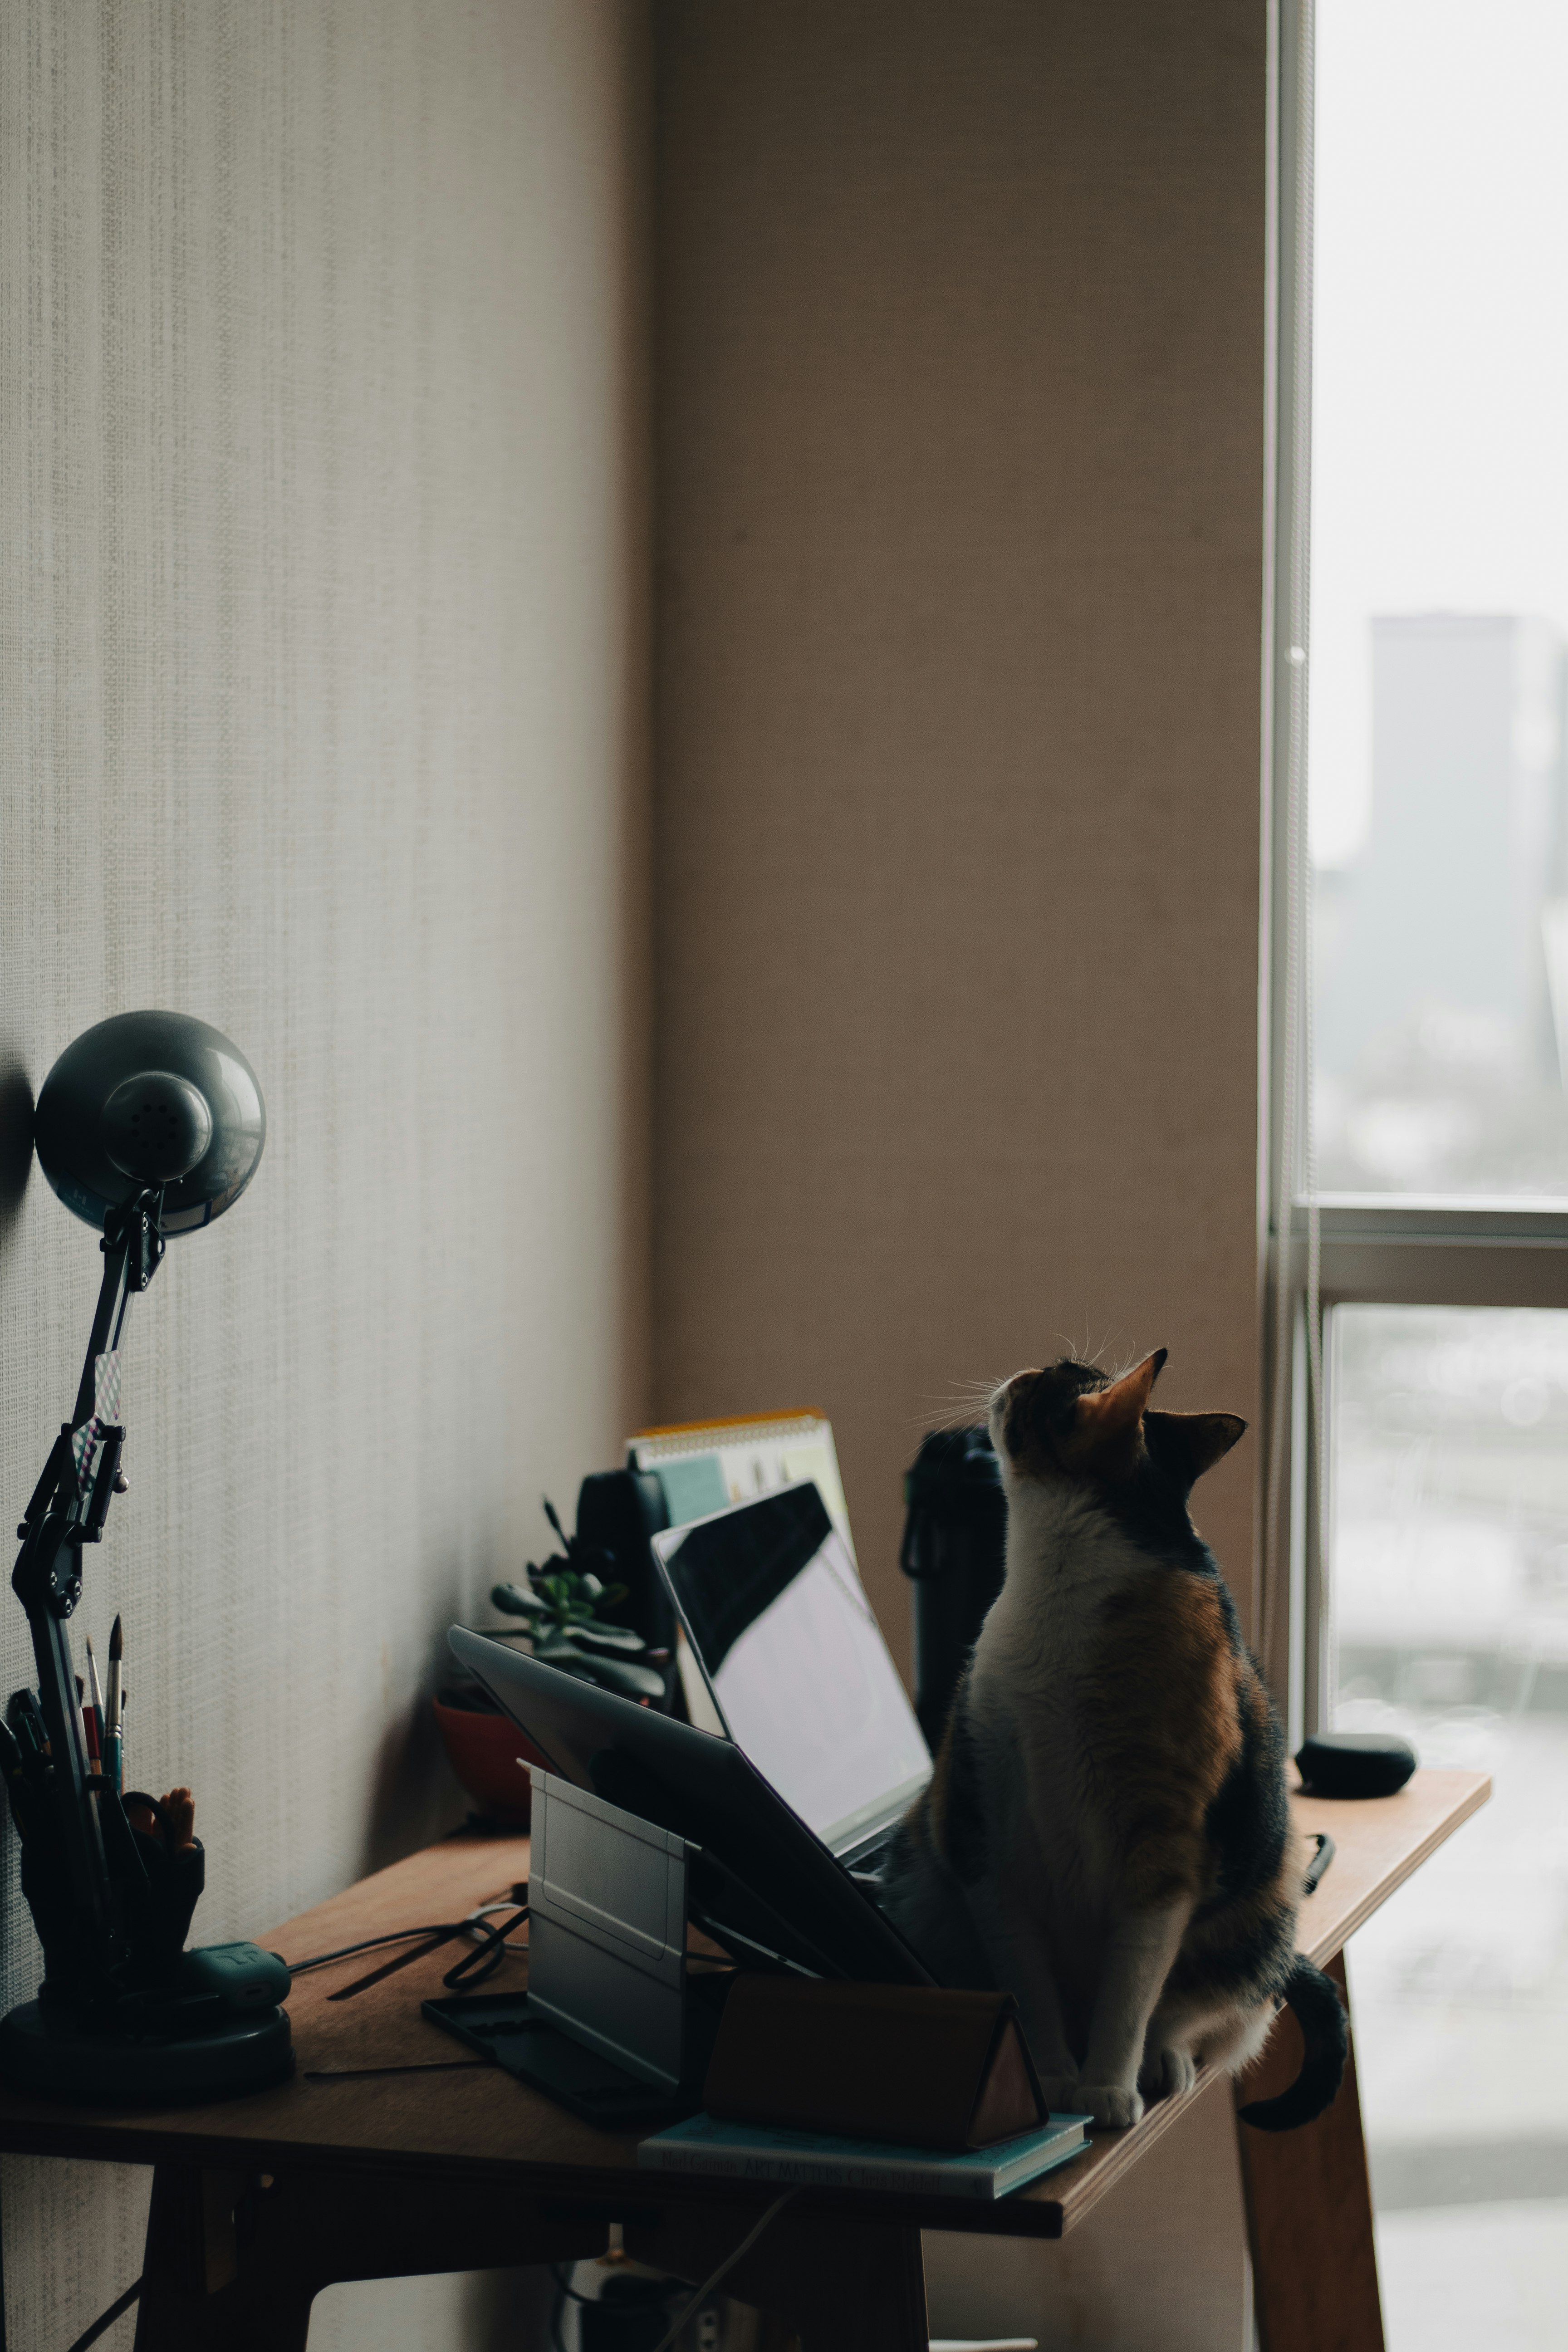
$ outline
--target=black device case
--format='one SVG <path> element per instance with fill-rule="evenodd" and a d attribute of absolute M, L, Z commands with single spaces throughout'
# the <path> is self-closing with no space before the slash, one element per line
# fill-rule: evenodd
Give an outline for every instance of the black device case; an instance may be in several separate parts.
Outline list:
<path fill-rule="evenodd" d="M 917 1716 L 932 1753 L 940 1747 L 956 1685 L 1004 1578 L 1007 1502 L 989 1433 L 983 1425 L 928 1433 L 904 1481 L 906 1520 L 899 1565 L 915 1585 L 913 1612 Z"/>
<path fill-rule="evenodd" d="M 1342 1800 L 1392 1795 L 1404 1786 L 1416 1768 L 1418 1758 L 1409 1743 L 1395 1736 L 1381 1734 L 1322 1733 L 1309 1736 L 1295 1758 L 1305 1791 L 1314 1795 Z"/>

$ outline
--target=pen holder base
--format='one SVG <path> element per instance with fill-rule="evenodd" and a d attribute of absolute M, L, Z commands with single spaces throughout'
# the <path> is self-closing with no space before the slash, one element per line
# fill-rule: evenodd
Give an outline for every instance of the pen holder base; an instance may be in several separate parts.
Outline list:
<path fill-rule="evenodd" d="M 288 2015 L 279 2007 L 220 2022 L 203 2033 L 118 2032 L 90 2026 L 69 2011 L 35 2000 L 14 2008 L 0 2021 L 0 2074 L 13 2088 L 96 2105 L 186 2105 L 231 2097 L 280 2084 L 294 2073 L 294 2058 Z"/>

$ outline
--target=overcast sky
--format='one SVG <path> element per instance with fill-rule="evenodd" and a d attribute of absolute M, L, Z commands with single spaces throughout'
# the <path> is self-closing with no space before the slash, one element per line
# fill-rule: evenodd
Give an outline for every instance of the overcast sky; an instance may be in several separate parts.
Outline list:
<path fill-rule="evenodd" d="M 1437 610 L 1539 614 L 1568 633 L 1568 0 L 1318 0 L 1312 551 L 1311 801 L 1314 854 L 1328 863 L 1352 856 L 1365 831 L 1369 800 L 1369 619 L 1375 614 Z"/>

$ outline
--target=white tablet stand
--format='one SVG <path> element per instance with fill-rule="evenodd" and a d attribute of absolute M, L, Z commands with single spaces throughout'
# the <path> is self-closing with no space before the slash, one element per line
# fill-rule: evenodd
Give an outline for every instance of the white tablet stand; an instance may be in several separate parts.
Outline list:
<path fill-rule="evenodd" d="M 607 2127 L 698 2105 L 723 1986 L 710 1978 L 711 1997 L 691 1999 L 687 1948 L 689 1872 L 699 1847 L 531 1765 L 529 1991 L 428 2001 L 425 2015 L 584 2119 Z"/>
<path fill-rule="evenodd" d="M 698 1850 L 681 1839 L 533 1766 L 530 1875 L 529 2005 L 538 2019 L 640 2083 L 677 2098 L 690 2072 L 687 1979 L 688 1868 Z"/>

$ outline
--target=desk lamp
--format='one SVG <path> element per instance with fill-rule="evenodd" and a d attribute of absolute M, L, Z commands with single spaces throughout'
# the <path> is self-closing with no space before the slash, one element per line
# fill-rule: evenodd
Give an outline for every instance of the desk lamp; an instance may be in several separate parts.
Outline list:
<path fill-rule="evenodd" d="M 101 2101 L 218 2098 L 284 2078 L 292 2069 L 284 1963 L 248 1943 L 184 1949 L 205 1869 L 199 1843 L 179 1841 L 153 1799 L 132 1798 L 132 1811 L 154 1830 L 134 1826 L 112 1773 L 87 1749 L 68 1626 L 82 1593 L 84 1547 L 100 1541 L 111 1496 L 121 1491 L 118 1346 L 130 1297 L 148 1289 L 171 1238 L 201 1229 L 229 1208 L 251 1179 L 264 1149 L 266 1114 L 256 1077 L 241 1053 L 216 1030 L 187 1015 L 144 1011 L 104 1020 L 74 1041 L 51 1069 L 37 1104 L 36 1141 L 41 1167 L 60 1201 L 102 1235 L 103 1275 L 73 1415 L 61 1428 L 21 1524 L 13 1587 L 29 1619 L 38 1686 L 12 1696 L 0 1751 L 22 1849 L 21 1880 L 45 1952 L 40 1995 L 0 2021 L 0 2073 L 31 2089 Z"/>

